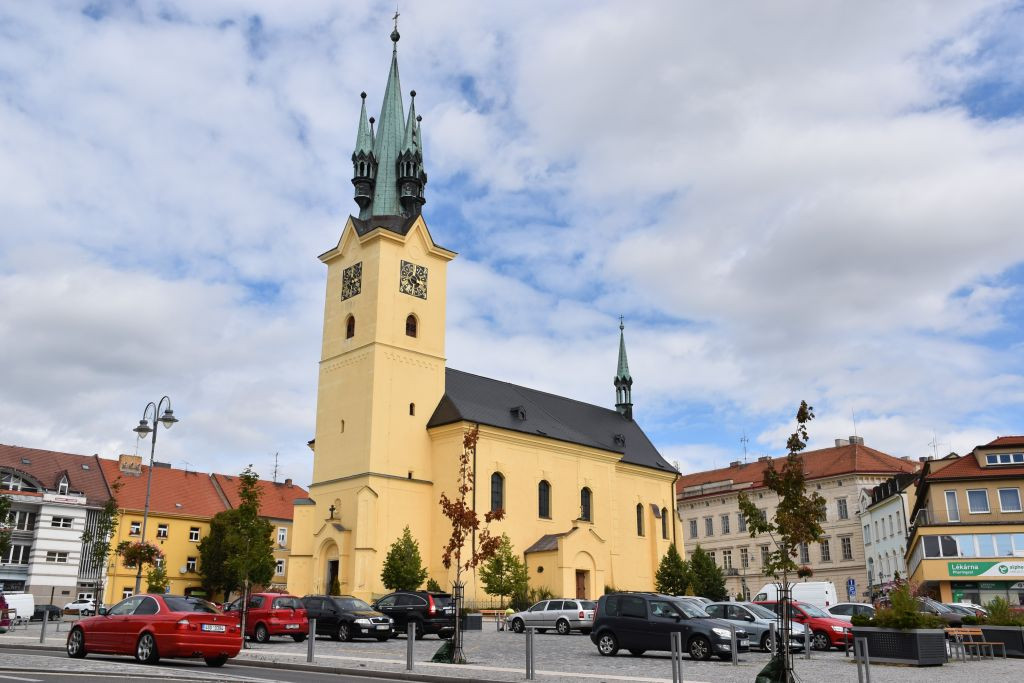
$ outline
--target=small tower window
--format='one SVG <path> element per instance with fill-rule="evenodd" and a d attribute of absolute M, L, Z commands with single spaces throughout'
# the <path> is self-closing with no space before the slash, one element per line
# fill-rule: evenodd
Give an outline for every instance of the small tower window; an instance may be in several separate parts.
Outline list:
<path fill-rule="evenodd" d="M 413 338 L 417 337 L 417 318 L 411 314 L 407 316 L 406 323 L 405 331 L 406 335 Z"/>
<path fill-rule="evenodd" d="M 491 512 L 495 512 L 504 509 L 504 484 L 505 480 L 503 475 L 499 472 L 493 472 L 491 478 Z"/>
<path fill-rule="evenodd" d="M 669 518 L 667 508 L 662 508 L 661 512 L 662 526 L 662 535 L 663 539 L 669 539 Z"/>
<path fill-rule="evenodd" d="M 346 339 L 354 337 L 355 331 L 355 320 L 353 315 L 349 315 L 346 322 Z"/>
<path fill-rule="evenodd" d="M 550 498 L 551 488 L 548 481 L 542 480 L 538 486 L 538 515 L 540 518 L 551 519 L 550 504 Z"/>
<path fill-rule="evenodd" d="M 415 403 L 410 403 L 409 406 L 409 415 L 414 417 L 415 413 Z"/>
<path fill-rule="evenodd" d="M 644 523 L 643 504 L 638 503 L 636 507 L 636 520 L 637 536 L 644 536 Z"/>
<path fill-rule="evenodd" d="M 584 521 L 592 521 L 592 491 L 587 487 L 581 488 L 580 499 L 580 519 Z"/>

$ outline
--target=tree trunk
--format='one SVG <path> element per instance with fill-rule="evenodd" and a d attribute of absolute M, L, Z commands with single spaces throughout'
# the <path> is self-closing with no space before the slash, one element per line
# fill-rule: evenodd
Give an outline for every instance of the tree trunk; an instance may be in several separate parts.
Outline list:
<path fill-rule="evenodd" d="M 242 644 L 244 649 L 248 649 L 246 638 L 246 629 L 248 606 L 249 583 L 247 578 L 243 585 L 242 599 L 241 622 Z"/>

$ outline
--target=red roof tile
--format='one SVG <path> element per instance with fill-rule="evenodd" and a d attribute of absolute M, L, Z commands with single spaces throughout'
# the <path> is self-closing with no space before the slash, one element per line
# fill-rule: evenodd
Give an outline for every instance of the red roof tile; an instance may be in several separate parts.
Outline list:
<path fill-rule="evenodd" d="M 941 480 L 950 480 L 970 478 L 1019 478 L 1024 477 L 1024 465 L 1005 465 L 986 467 L 980 466 L 974 454 L 968 454 L 961 457 L 956 461 L 937 471 L 929 473 L 926 478 L 928 481 Z"/>
<path fill-rule="evenodd" d="M 917 462 L 903 460 L 861 444 L 851 444 L 804 452 L 801 456 L 805 465 L 806 478 L 810 480 L 853 473 L 890 474 L 915 471 L 920 468 Z M 681 476 L 676 485 L 678 494 L 687 488 L 732 480 L 732 488 L 756 488 L 762 486 L 764 473 L 767 467 L 767 461 L 757 461 L 737 466 L 705 471 Z M 776 469 L 780 469 L 786 460 L 785 456 L 772 459 Z M 706 494 L 722 493 L 729 489 L 714 488 Z"/>
<path fill-rule="evenodd" d="M 295 499 L 308 499 L 308 493 L 302 488 L 287 481 L 283 483 L 264 480 L 259 480 L 259 485 L 262 492 L 261 501 L 261 515 L 272 518 L 292 520 L 293 516 L 293 504 Z M 239 481 L 237 476 L 218 474 L 211 475 L 227 498 L 232 507 L 236 507 L 240 502 L 238 487 Z"/>
<path fill-rule="evenodd" d="M 1012 446 L 1024 446 L 1024 436 L 1002 436 L 997 438 L 985 445 L 978 448 L 981 448 Z"/>
<path fill-rule="evenodd" d="M 154 512 L 202 517 L 210 517 L 228 508 L 206 473 L 182 470 L 168 467 L 154 467 L 153 471 L 149 511 Z M 122 473 L 116 460 L 100 459 L 104 473 L 111 484 L 116 480 L 123 484 L 116 495 L 121 509 L 144 510 L 149 466 L 143 465 L 140 477 Z"/>
<path fill-rule="evenodd" d="M 46 489 L 56 492 L 62 473 L 67 473 L 70 492 L 77 492 L 85 495 L 88 503 L 94 505 L 101 505 L 109 499 L 110 494 L 96 455 L 89 456 L 0 444 L 0 466 L 25 473 L 35 479 Z"/>

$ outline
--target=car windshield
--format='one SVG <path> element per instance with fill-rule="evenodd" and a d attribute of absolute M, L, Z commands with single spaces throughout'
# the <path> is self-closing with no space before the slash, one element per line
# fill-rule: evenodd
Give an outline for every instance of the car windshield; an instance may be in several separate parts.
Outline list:
<path fill-rule="evenodd" d="M 677 608 L 686 616 L 692 618 L 708 617 L 709 616 L 705 610 L 697 604 L 688 600 L 675 600 L 674 603 Z"/>
<path fill-rule="evenodd" d="M 303 605 L 299 599 L 294 597 L 281 597 L 274 599 L 273 606 L 274 609 L 304 609 Z"/>
<path fill-rule="evenodd" d="M 777 619 L 777 615 L 771 610 L 760 605 L 752 604 L 743 605 L 747 609 L 757 617 L 764 619 L 774 620 Z"/>
<path fill-rule="evenodd" d="M 192 597 L 187 597 L 165 596 L 163 599 L 169 609 L 174 612 L 190 612 L 209 613 L 216 614 L 220 613 L 216 606 L 209 602 L 200 598 Z"/>
<path fill-rule="evenodd" d="M 799 603 L 797 606 L 808 615 L 814 617 L 830 617 L 833 616 L 818 607 L 807 603 Z"/>
<path fill-rule="evenodd" d="M 343 610 L 362 611 L 373 611 L 373 608 L 365 602 L 357 598 L 335 598 L 334 603 Z"/>
<path fill-rule="evenodd" d="M 581 608 L 585 610 L 592 610 L 596 609 L 596 603 L 592 601 L 580 601 Z"/>

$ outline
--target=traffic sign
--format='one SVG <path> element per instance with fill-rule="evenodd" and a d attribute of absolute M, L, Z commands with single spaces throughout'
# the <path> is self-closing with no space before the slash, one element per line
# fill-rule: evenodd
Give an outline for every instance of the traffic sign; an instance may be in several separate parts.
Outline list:
<path fill-rule="evenodd" d="M 856 595 L 856 583 L 855 579 L 851 577 L 852 578 L 848 578 L 847 585 L 847 590 L 848 594 L 851 599 Z"/>

